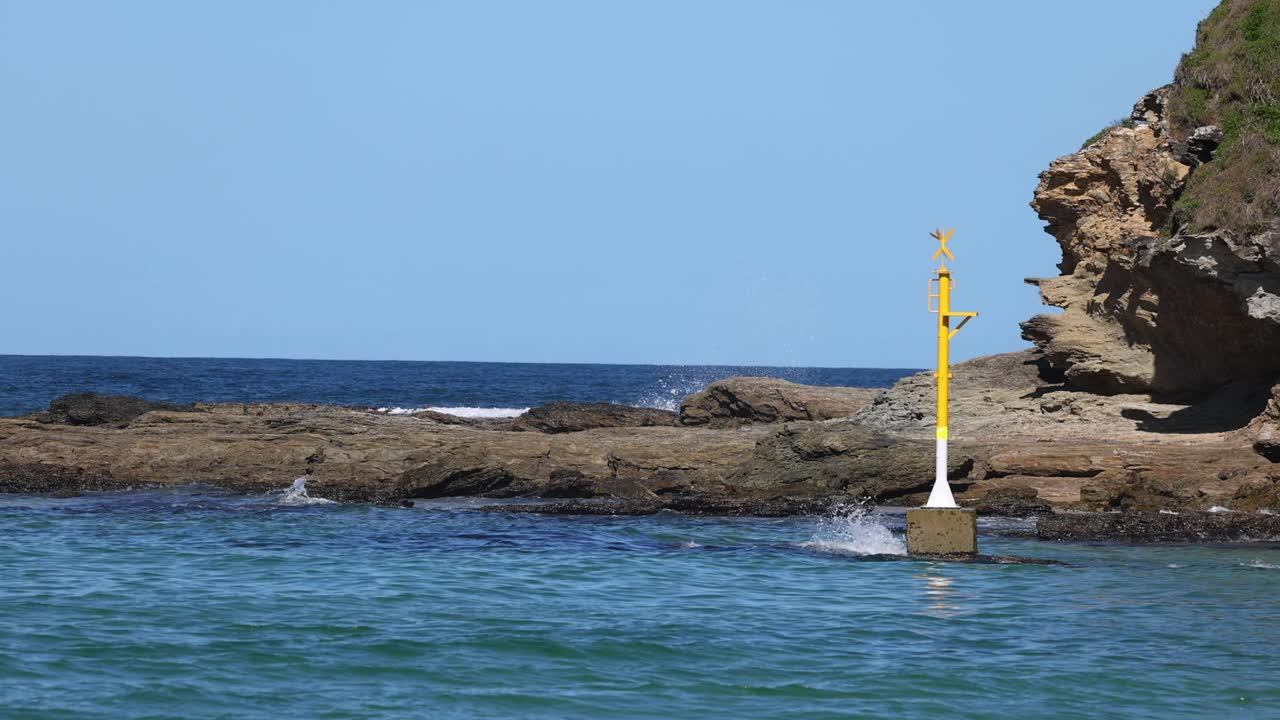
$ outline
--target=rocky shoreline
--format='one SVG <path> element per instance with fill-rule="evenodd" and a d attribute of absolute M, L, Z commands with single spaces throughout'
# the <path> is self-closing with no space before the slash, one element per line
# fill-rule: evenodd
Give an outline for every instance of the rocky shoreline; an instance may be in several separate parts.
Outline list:
<path fill-rule="evenodd" d="M 490 512 L 610 515 L 639 515 L 665 511 L 702 515 L 770 517 L 819 514 L 851 501 L 906 506 L 921 504 L 933 473 L 927 372 L 882 391 L 857 390 L 826 412 L 850 414 L 828 418 L 808 407 L 810 390 L 828 400 L 835 391 L 758 378 L 724 380 L 685 402 L 695 415 L 603 404 L 552 403 L 515 418 L 475 420 L 431 414 L 389 415 L 366 408 L 281 403 L 164 405 L 133 398 L 78 395 L 59 398 L 43 413 L 0 420 L 0 491 L 58 495 L 203 483 L 244 493 L 276 491 L 305 474 L 312 495 L 342 501 L 395 505 L 451 496 L 513 500 L 479 510 Z M 985 516 L 1040 517 L 1037 536 L 1047 540 L 1181 541 L 1280 540 L 1280 521 L 1260 512 L 1280 507 L 1280 475 L 1256 445 L 1256 429 L 1169 434 L 1143 429 L 1149 419 L 1197 410 L 1197 406 L 1154 402 L 1147 396 L 1088 396 L 1043 383 L 1035 350 L 980 359 L 955 366 L 952 479 L 959 501 Z M 819 419 L 791 419 L 775 409 L 785 406 Z M 746 396 L 772 406 L 756 413 Z M 1236 512 L 1206 512 L 1217 505 Z"/>

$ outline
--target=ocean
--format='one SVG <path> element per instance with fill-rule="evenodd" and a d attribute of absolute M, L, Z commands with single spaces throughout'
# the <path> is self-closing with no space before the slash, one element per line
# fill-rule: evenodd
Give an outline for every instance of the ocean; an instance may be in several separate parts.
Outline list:
<path fill-rule="evenodd" d="M 885 387 L 917 370 L 865 368 L 793 368 L 742 366 L 697 366 L 313 360 L 0 355 L 0 415 L 17 415 L 45 409 L 49 400 L 63 393 L 86 391 L 140 396 L 152 401 L 306 402 L 407 409 L 438 408 L 464 415 L 509 415 L 549 401 L 604 402 L 677 410 L 681 399 L 716 380 L 745 375 L 775 377 L 806 384 L 857 387 Z"/>
<path fill-rule="evenodd" d="M 1026 538 L 1027 520 L 981 520 L 983 552 L 1060 560 L 1056 566 L 937 563 L 905 558 L 900 511 L 851 508 L 824 516 L 787 518 L 597 517 L 515 515 L 477 511 L 486 502 L 460 499 L 395 508 L 335 503 L 282 489 L 246 497 L 204 486 L 64 497 L 0 495 L 0 718 L 944 718 L 1280 718 L 1280 545 L 1139 546 L 1041 542 Z M 657 405 L 738 368 L 725 368 L 0 357 L 0 395 L 6 415 L 40 409 L 52 396 L 75 389 L 135 394 L 159 400 L 299 400 L 389 407 L 522 408 L 550 399 L 605 400 Z M 748 369 L 753 373 L 835 384 L 886 384 L 907 371 Z"/>

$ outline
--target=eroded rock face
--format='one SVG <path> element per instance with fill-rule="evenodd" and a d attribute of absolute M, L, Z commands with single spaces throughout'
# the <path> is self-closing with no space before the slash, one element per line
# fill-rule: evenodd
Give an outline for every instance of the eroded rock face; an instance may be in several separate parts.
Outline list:
<path fill-rule="evenodd" d="M 786 426 L 759 442 L 740 468 L 728 480 L 730 485 L 753 492 L 779 496 L 819 496 L 842 495 L 854 499 L 865 498 L 881 502 L 929 490 L 934 478 L 934 443 L 886 435 L 853 421 L 826 423 L 798 423 Z M 949 476 L 958 479 L 965 478 L 974 464 L 974 457 L 966 448 L 956 447 L 949 457 Z"/>
<path fill-rule="evenodd" d="M 809 386 L 772 378 L 740 377 L 715 382 L 702 391 L 689 396 L 681 404 L 680 423 L 691 426 L 732 427 L 755 424 L 809 420 L 825 420 L 850 416 L 870 403 L 881 391 L 877 389 Z"/>
<path fill-rule="evenodd" d="M 1216 127 L 1198 128 L 1183 142 L 1171 135 L 1165 118 L 1168 87 L 1149 93 L 1136 105 L 1129 121 L 1108 131 L 1080 151 L 1055 160 L 1041 178 L 1032 205 L 1063 249 L 1062 276 L 1037 281 L 1044 302 L 1063 309 L 1063 313 L 1037 316 L 1022 324 L 1023 336 L 1042 349 L 1048 367 L 1063 375 L 1069 388 L 1101 393 L 1204 393 L 1231 382 L 1272 380 L 1280 374 L 1280 234 L 1272 229 L 1244 239 L 1224 230 L 1206 234 L 1170 233 L 1173 205 L 1196 166 L 1211 158 L 1221 133 Z"/>

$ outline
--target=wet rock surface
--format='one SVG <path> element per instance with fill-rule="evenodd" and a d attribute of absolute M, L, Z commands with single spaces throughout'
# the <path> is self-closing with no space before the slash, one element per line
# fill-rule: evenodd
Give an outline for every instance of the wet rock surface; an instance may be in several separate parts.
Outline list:
<path fill-rule="evenodd" d="M 1059 513 L 1041 517 L 1037 524 L 1037 537 L 1046 540 L 1103 541 L 1132 543 L 1155 542 L 1280 542 L 1280 516 L 1238 512 L 1116 512 L 1112 513 Z"/>
<path fill-rule="evenodd" d="M 0 493 L 29 493 L 50 494 L 63 497 L 74 496 L 87 491 L 106 491 L 125 490 L 148 485 L 143 482 L 133 483 L 118 481 L 108 476 L 84 471 L 74 467 L 37 463 L 22 463 L 6 462 L 0 464 Z"/>
<path fill-rule="evenodd" d="M 730 517 L 785 517 L 823 513 L 840 502 L 830 499 L 677 497 L 673 498 L 645 500 L 579 501 L 492 505 L 479 507 L 478 511 L 529 514 L 613 516 L 646 515 L 667 511 L 685 514 Z"/>

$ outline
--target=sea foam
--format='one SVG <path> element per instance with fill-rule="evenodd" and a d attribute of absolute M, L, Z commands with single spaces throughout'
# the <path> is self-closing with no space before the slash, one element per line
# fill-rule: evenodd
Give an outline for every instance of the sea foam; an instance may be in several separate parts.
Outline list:
<path fill-rule="evenodd" d="M 423 411 L 427 411 L 467 418 L 503 418 L 516 417 L 528 412 L 529 408 L 474 407 L 439 407 L 435 406 L 427 407 L 410 408 L 398 407 L 377 407 L 376 412 L 392 415 L 405 415 Z"/>

